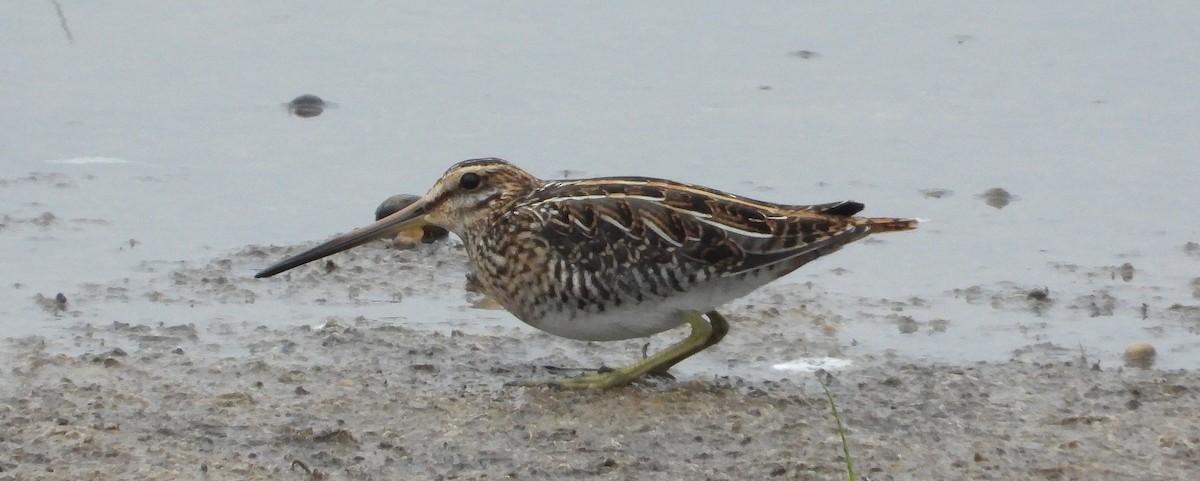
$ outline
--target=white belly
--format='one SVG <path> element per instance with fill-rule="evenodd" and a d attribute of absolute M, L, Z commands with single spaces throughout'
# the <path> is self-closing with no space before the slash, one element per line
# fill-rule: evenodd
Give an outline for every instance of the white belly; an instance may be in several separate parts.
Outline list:
<path fill-rule="evenodd" d="M 751 274 L 742 279 L 719 279 L 694 286 L 685 292 L 677 292 L 667 298 L 647 299 L 641 303 L 625 302 L 619 307 L 606 309 L 602 312 L 592 312 L 567 309 L 560 313 L 552 313 L 539 319 L 530 320 L 522 319 L 525 323 L 551 334 L 572 339 L 594 341 L 610 341 L 646 337 L 677 327 L 685 323 L 683 314 L 688 311 L 703 313 L 713 310 L 726 303 L 745 296 L 764 283 L 757 275 Z"/>

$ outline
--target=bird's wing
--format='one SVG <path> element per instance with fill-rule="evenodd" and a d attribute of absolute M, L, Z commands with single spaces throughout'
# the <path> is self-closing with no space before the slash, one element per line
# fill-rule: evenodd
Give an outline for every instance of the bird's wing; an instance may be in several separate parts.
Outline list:
<path fill-rule="evenodd" d="M 869 229 L 847 217 L 863 208 L 859 203 L 842 202 L 804 206 L 787 206 L 751 200 L 703 188 L 653 179 L 622 178 L 618 179 L 595 179 L 540 193 L 540 198 L 525 205 L 519 210 L 538 217 L 536 224 L 550 247 L 573 262 L 592 268 L 630 269 L 634 267 L 653 270 L 674 265 L 703 276 L 736 275 L 772 266 L 787 265 L 780 275 L 866 235 Z"/>

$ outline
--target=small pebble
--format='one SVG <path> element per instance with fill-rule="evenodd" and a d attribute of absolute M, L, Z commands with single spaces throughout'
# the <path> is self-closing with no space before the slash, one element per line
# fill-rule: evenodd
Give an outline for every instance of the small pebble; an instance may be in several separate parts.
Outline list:
<path fill-rule="evenodd" d="M 305 94 L 297 97 L 287 104 L 290 114 L 304 118 L 314 117 L 320 115 L 327 106 L 326 102 L 318 96 L 309 94 Z"/>
<path fill-rule="evenodd" d="M 1013 195 L 1006 190 L 998 187 L 990 189 L 979 195 L 976 197 L 983 199 L 986 204 L 997 209 L 1001 209 L 1013 201 L 1017 200 L 1017 197 Z"/>
<path fill-rule="evenodd" d="M 1131 344 L 1125 349 L 1124 356 L 1125 365 L 1129 367 L 1134 367 L 1144 369 L 1149 369 L 1155 362 L 1157 354 L 1155 348 L 1150 344 L 1146 342 L 1136 342 Z"/>
<path fill-rule="evenodd" d="M 402 231 L 398 230 L 390 234 L 394 248 L 401 250 L 414 249 L 418 243 L 430 244 L 447 238 L 449 233 L 446 229 L 431 225 L 426 225 L 419 228 L 407 229 Z M 387 198 L 378 206 L 375 212 L 375 220 L 380 220 L 406 207 L 419 199 L 419 196 L 408 194 L 398 194 Z"/>

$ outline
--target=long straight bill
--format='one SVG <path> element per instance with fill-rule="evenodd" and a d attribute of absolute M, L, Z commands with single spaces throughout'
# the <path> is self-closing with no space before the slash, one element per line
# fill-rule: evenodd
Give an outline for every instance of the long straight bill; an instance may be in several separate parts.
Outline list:
<path fill-rule="evenodd" d="M 425 202 L 418 201 L 400 210 L 369 225 L 344 234 L 295 256 L 283 260 L 255 274 L 256 278 L 270 277 L 302 265 L 360 245 L 410 227 L 418 227 L 426 224 L 425 213 Z"/>

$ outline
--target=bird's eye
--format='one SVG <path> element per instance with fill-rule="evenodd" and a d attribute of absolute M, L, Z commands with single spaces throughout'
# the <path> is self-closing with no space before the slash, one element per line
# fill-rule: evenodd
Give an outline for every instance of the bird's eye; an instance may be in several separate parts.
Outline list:
<path fill-rule="evenodd" d="M 477 188 L 481 183 L 481 179 L 479 175 L 473 172 L 469 172 L 464 174 L 460 177 L 460 187 L 464 189 L 471 190 Z"/>

